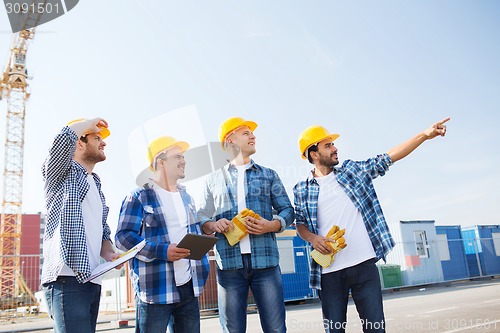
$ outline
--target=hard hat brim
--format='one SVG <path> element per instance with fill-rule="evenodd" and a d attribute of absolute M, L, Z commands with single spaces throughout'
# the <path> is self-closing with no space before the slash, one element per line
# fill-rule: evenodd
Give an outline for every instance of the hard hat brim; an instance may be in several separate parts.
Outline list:
<path fill-rule="evenodd" d="M 151 157 L 149 161 L 150 162 L 149 169 L 152 171 L 154 171 L 153 167 L 153 163 L 157 156 L 175 147 L 180 147 L 183 154 L 186 151 L 190 148 L 190 146 L 187 142 L 181 141 L 176 141 L 164 147 L 148 147 L 149 153 L 151 153 Z"/>
<path fill-rule="evenodd" d="M 315 145 L 320 142 L 329 138 L 333 141 L 337 139 L 340 135 L 338 134 L 332 134 L 325 136 L 318 140 L 312 143 L 304 149 L 301 156 L 303 160 L 307 159 L 306 154 L 308 150 L 311 146 Z"/>

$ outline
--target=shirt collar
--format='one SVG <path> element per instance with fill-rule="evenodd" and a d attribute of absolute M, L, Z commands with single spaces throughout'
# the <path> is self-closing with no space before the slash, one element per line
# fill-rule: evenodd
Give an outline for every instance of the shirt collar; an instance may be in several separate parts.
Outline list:
<path fill-rule="evenodd" d="M 309 173 L 307 179 L 306 178 L 307 183 L 311 184 L 312 183 L 317 183 L 317 182 L 314 176 L 314 170 L 316 169 L 312 169 Z M 333 168 L 333 172 L 335 175 L 338 171 L 334 166 Z"/>
<path fill-rule="evenodd" d="M 261 167 L 252 160 L 254 159 L 251 159 L 250 163 L 250 167 L 249 165 L 248 169 L 252 169 L 257 170 Z M 230 168 L 235 168 L 235 166 L 233 164 L 229 163 L 223 167 L 227 171 L 229 171 Z"/>
<path fill-rule="evenodd" d="M 82 172 L 86 175 L 88 175 L 88 173 L 85 167 L 83 166 L 79 163 L 77 161 L 73 160 L 77 169 Z"/>
<path fill-rule="evenodd" d="M 149 178 L 147 183 L 147 187 L 152 188 L 150 189 L 161 188 L 153 179 Z M 179 192 L 185 191 L 186 190 L 186 186 L 182 184 L 178 183 L 177 182 L 176 186 Z"/>

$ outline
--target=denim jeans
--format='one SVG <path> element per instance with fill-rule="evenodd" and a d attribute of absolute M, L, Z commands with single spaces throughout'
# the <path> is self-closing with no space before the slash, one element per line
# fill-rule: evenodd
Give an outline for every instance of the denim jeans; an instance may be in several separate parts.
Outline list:
<path fill-rule="evenodd" d="M 363 326 L 363 332 L 385 332 L 385 324 L 381 288 L 378 270 L 375 264 L 377 259 L 371 259 L 357 265 L 331 273 L 321 275 L 321 289 L 319 293 L 322 305 L 325 330 L 327 332 L 344 332 L 347 324 L 347 311 L 349 292 L 350 291 Z"/>
<path fill-rule="evenodd" d="M 194 295 L 192 279 L 189 282 L 177 288 L 180 294 L 180 301 L 172 304 L 149 304 L 142 301 L 136 296 L 136 327 L 135 332 L 149 333 L 166 332 L 170 320 L 173 319 L 173 332 L 178 333 L 186 332 L 191 333 L 200 332 L 200 315 L 198 299 Z"/>
<path fill-rule="evenodd" d="M 262 269 L 252 269 L 250 254 L 242 255 L 244 268 L 235 270 L 221 270 L 217 269 L 219 316 L 223 332 L 237 333 L 246 331 L 247 315 L 247 301 L 249 289 L 251 290 L 258 309 L 263 332 L 286 332 L 285 319 L 285 309 L 281 273 L 279 266 Z"/>
<path fill-rule="evenodd" d="M 56 281 L 44 284 L 43 286 L 45 298 L 47 302 L 48 310 L 50 316 L 54 321 L 54 333 L 94 333 L 96 329 L 96 324 L 98 315 L 101 289 L 101 286 L 90 282 L 84 283 L 79 283 L 74 276 L 59 276 Z"/>

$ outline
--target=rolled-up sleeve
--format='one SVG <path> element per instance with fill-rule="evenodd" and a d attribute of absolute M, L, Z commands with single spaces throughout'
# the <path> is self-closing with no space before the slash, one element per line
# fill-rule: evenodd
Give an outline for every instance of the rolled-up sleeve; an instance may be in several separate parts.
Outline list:
<path fill-rule="evenodd" d="M 281 232 L 285 230 L 288 226 L 292 224 L 295 218 L 294 208 L 291 203 L 287 193 L 283 185 L 281 180 L 276 172 L 272 170 L 273 174 L 273 181 L 271 187 L 271 199 L 273 207 L 277 212 L 277 215 L 272 216 L 280 221 L 282 225 L 280 231 Z"/>
<path fill-rule="evenodd" d="M 354 162 L 359 163 L 363 170 L 373 179 L 377 178 L 379 176 L 384 176 L 385 174 L 393 163 L 392 159 L 390 157 L 387 153 L 383 153 L 385 154 L 380 154 L 374 157 L 362 162 Z"/>
<path fill-rule="evenodd" d="M 304 192 L 304 188 L 303 183 L 299 183 L 294 186 L 293 192 L 294 194 L 295 217 L 295 223 L 297 224 L 301 224 L 307 226 L 308 226 L 308 222 L 304 213 L 305 207 Z"/>
<path fill-rule="evenodd" d="M 202 228 L 206 222 L 213 221 L 213 216 L 215 212 L 215 208 L 213 195 L 209 185 L 210 179 L 207 179 L 204 185 L 202 199 L 201 197 L 200 203 L 198 207 L 197 214 L 197 219 Z"/>

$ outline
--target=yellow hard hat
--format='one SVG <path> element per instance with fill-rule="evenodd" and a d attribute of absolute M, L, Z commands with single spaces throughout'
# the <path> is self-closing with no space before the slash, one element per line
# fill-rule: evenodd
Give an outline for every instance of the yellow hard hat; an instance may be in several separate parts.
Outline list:
<path fill-rule="evenodd" d="M 244 119 L 239 117 L 233 117 L 226 120 L 219 126 L 218 133 L 219 140 L 224 148 L 224 143 L 226 138 L 230 134 L 235 130 L 243 126 L 248 126 L 252 132 L 258 127 L 257 123 L 250 121 Z"/>
<path fill-rule="evenodd" d="M 100 134 L 102 139 L 103 139 L 107 138 L 110 134 L 110 132 L 108 128 L 107 127 L 99 126 L 98 126 L 100 129 L 101 130 L 97 133 Z M 79 118 L 81 119 L 76 119 L 71 121 L 66 124 L 69 125 L 70 125 L 74 123 L 85 121 L 88 120 L 85 118 Z M 91 133 L 90 129 L 89 131 L 85 131 L 81 136 L 85 136 Z"/>
<path fill-rule="evenodd" d="M 184 152 L 190 148 L 189 143 L 182 141 L 176 141 L 173 137 L 167 136 L 163 136 L 154 140 L 149 144 L 148 149 L 148 159 L 150 164 L 149 168 L 154 171 L 153 166 L 154 159 L 161 153 L 171 148 L 176 147 L 181 148 L 181 151 Z"/>
<path fill-rule="evenodd" d="M 300 135 L 298 142 L 299 148 L 301 152 L 301 156 L 303 159 L 307 159 L 306 154 L 307 151 L 311 146 L 329 138 L 333 141 L 339 137 L 339 134 L 330 134 L 327 129 L 321 126 L 317 125 L 313 125 L 304 130 Z"/>

